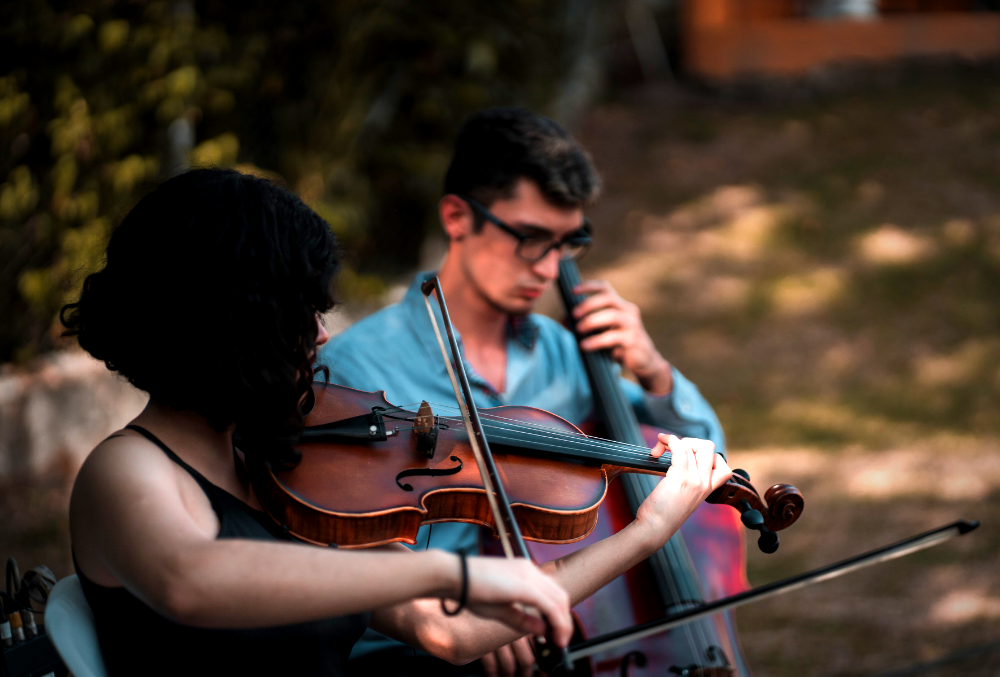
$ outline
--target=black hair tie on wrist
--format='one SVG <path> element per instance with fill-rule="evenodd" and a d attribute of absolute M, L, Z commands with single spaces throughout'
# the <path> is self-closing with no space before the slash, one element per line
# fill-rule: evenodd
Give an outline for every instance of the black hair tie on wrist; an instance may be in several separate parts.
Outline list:
<path fill-rule="evenodd" d="M 461 612 L 467 603 L 468 595 L 468 575 L 466 555 L 463 551 L 457 552 L 461 563 L 462 583 L 458 605 L 455 609 L 450 611 L 446 606 L 445 599 L 441 599 L 441 605 L 443 613 L 448 616 L 454 616 Z"/>

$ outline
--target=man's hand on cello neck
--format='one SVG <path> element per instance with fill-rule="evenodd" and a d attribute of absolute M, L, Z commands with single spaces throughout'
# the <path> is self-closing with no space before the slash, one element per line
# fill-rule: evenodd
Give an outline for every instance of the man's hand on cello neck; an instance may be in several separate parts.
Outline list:
<path fill-rule="evenodd" d="M 573 309 L 573 319 L 580 334 L 594 334 L 581 341 L 581 348 L 586 351 L 610 350 L 612 357 L 624 367 L 634 373 L 644 389 L 654 395 L 667 395 L 672 391 L 672 374 L 669 362 L 659 353 L 643 324 L 639 307 L 621 297 L 607 281 L 588 281 L 577 286 L 574 292 L 589 296 Z"/>

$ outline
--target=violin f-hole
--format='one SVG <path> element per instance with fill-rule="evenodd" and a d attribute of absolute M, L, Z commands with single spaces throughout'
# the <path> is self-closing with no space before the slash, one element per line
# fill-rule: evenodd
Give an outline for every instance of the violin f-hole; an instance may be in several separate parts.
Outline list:
<path fill-rule="evenodd" d="M 408 483 L 403 484 L 400 480 L 407 477 L 421 476 L 436 477 L 453 475 L 459 473 L 463 467 L 463 463 L 461 459 L 456 456 L 452 456 L 448 459 L 459 464 L 452 468 L 418 468 L 401 471 L 396 477 L 396 482 L 400 489 L 409 492 L 413 491 L 413 487 Z"/>

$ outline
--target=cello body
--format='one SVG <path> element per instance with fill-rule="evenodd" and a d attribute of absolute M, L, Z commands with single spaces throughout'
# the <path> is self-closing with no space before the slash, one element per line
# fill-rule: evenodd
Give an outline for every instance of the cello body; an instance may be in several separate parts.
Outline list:
<path fill-rule="evenodd" d="M 717 510 L 716 506 L 703 504 L 661 550 L 576 608 L 579 623 L 586 634 L 601 634 L 676 612 L 748 589 L 744 566 L 746 556 L 743 529 L 737 516 Z M 682 625 L 659 637 L 650 638 L 595 658 L 588 667 L 597 674 L 642 675 L 678 674 L 693 677 L 750 677 L 740 648 L 732 611 Z M 640 424 L 620 385 L 616 366 L 607 350 L 581 353 L 594 398 L 595 411 L 605 437 L 634 445 L 655 443 L 657 430 Z M 651 477 L 627 476 L 608 495 L 596 530 L 602 538 L 621 529 L 633 519 L 639 506 L 656 484 Z M 568 315 L 584 299 L 574 291 L 581 279 L 574 260 L 564 257 L 559 266 L 559 291 Z M 551 546 L 534 546 L 533 554 L 543 560 L 561 556 Z"/>
<path fill-rule="evenodd" d="M 703 601 L 713 601 L 750 589 L 745 573 L 746 539 L 739 513 L 723 505 L 703 503 L 682 526 L 680 531 L 703 589 Z M 662 617 L 664 610 L 655 592 L 656 583 L 652 569 L 644 561 L 573 608 L 575 616 L 583 636 L 595 636 L 614 629 L 628 627 Z M 640 640 L 627 647 L 594 657 L 587 665 L 578 664 L 575 673 L 607 677 L 623 675 L 633 677 L 662 676 L 683 657 L 690 654 L 690 639 L 681 627 L 663 635 Z M 536 562 L 544 562 L 556 559 L 612 535 L 626 526 L 634 519 L 620 481 L 610 483 L 606 498 L 600 507 L 596 528 L 583 540 L 574 544 L 529 543 L 528 548 Z M 733 668 L 733 672 L 707 670 L 691 675 L 749 675 L 736 632 L 735 612 L 727 611 L 710 617 L 713 639 Z M 643 425 L 642 430 L 651 448 L 655 443 L 658 429 Z M 706 644 L 705 653 L 714 644 Z"/>

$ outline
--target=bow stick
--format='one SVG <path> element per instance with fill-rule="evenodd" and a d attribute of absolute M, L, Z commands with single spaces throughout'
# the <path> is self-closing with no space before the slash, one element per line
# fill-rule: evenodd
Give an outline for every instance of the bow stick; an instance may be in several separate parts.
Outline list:
<path fill-rule="evenodd" d="M 531 559 L 496 468 L 478 413 L 438 277 L 434 276 L 422 284 L 421 288 L 434 332 L 441 351 L 466 428 L 473 433 L 469 437 L 470 446 L 476 460 L 500 540 L 507 558 L 521 557 Z M 565 647 L 558 651 L 550 636 L 543 642 L 537 642 L 533 646 L 537 663 L 547 673 L 558 667 L 571 672 L 574 666 Z M 450 346 L 452 358 L 450 360 L 429 297 L 435 291 Z"/>
<path fill-rule="evenodd" d="M 977 521 L 960 520 L 953 523 L 912 537 L 886 547 L 875 550 L 808 572 L 775 582 L 652 621 L 592 638 L 570 647 L 569 652 L 570 659 L 574 661 L 642 639 L 712 614 L 801 588 L 811 584 L 839 577 L 847 573 L 879 563 L 907 555 L 939 544 L 954 537 L 964 535 L 974 530 L 981 524 Z"/>

